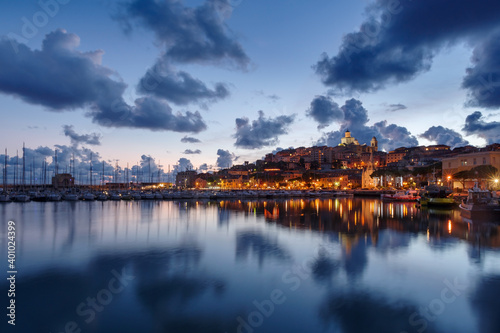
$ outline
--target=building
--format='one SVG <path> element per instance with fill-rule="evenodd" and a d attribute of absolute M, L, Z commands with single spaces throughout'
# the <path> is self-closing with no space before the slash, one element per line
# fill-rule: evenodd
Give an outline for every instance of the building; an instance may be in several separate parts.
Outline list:
<path fill-rule="evenodd" d="M 490 165 L 494 167 L 500 171 L 500 150 L 493 150 L 489 151 L 482 151 L 463 154 L 459 154 L 452 157 L 444 158 L 442 160 L 442 170 L 443 178 L 447 179 L 449 177 L 458 172 L 468 170 L 481 165 Z M 459 181 L 450 179 L 453 187 L 461 188 L 463 186 Z"/>
<path fill-rule="evenodd" d="M 351 136 L 351 132 L 347 129 L 346 133 L 345 131 L 345 135 L 342 139 L 341 137 L 341 145 L 349 145 L 353 144 L 355 145 L 359 145 L 359 142 L 355 138 Z"/>
<path fill-rule="evenodd" d="M 178 187 L 187 188 L 191 188 L 195 187 L 196 179 L 198 176 L 196 171 L 185 171 L 183 172 L 179 172 L 176 177 L 176 186 Z"/>
<path fill-rule="evenodd" d="M 52 178 L 52 184 L 54 188 L 65 188 L 74 186 L 74 178 L 71 174 L 67 173 L 62 173 L 64 174 L 57 174 L 53 177 Z"/>

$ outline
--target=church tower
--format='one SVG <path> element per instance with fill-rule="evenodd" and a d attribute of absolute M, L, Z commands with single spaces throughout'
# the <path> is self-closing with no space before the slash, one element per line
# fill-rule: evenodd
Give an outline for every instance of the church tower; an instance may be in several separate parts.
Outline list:
<path fill-rule="evenodd" d="M 378 142 L 375 136 L 374 136 L 371 141 L 372 152 L 373 151 L 378 151 Z"/>

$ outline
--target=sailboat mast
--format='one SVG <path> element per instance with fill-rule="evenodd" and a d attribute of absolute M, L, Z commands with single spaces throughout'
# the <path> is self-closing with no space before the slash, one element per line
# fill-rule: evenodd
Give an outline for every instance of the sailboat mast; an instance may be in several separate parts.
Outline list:
<path fill-rule="evenodd" d="M 23 141 L 23 166 L 22 181 L 23 191 L 25 186 L 26 185 L 25 172 L 25 144 Z"/>
<path fill-rule="evenodd" d="M 14 187 L 16 187 L 17 183 L 18 163 L 19 156 L 18 155 L 18 150 L 16 150 L 16 162 L 14 172 Z"/>
<path fill-rule="evenodd" d="M 90 154 L 90 171 L 89 169 L 90 173 L 90 188 L 92 191 L 92 177 L 93 179 L 92 175 L 93 177 L 92 172 L 93 174 L 92 165 L 92 151 Z"/>
<path fill-rule="evenodd" d="M 5 148 L 4 162 L 4 166 L 3 183 L 3 192 L 6 192 L 7 190 L 7 148 Z"/>

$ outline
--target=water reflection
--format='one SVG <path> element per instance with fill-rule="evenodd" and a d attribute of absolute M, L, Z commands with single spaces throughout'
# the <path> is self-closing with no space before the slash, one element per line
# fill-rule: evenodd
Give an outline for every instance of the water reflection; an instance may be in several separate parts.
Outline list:
<path fill-rule="evenodd" d="M 461 281 L 468 287 L 434 319 L 425 321 L 425 332 L 500 332 L 500 236 L 498 224 L 473 222 L 462 219 L 458 210 L 419 209 L 413 203 L 384 203 L 375 199 L 345 199 L 241 200 L 213 201 L 65 202 L 0 205 L 0 216 L 3 221 L 16 220 L 18 227 L 18 324 L 19 331 L 64 332 L 67 322 L 75 322 L 83 332 L 304 332 L 418 332 L 423 326 L 421 311 L 440 298 L 447 281 Z M 90 321 L 90 315 L 78 314 L 77 307 L 105 291 L 116 274 L 134 276 Z M 2 227 L 0 256 L 6 258 L 6 230 Z M 276 289 L 283 293 L 284 303 L 272 303 L 271 296 Z M 6 282 L 1 281 L 0 288 L 6 290 Z"/>
<path fill-rule="evenodd" d="M 290 255 L 278 244 L 276 240 L 273 240 L 256 231 L 245 231 L 237 234 L 236 239 L 236 257 L 239 261 L 248 258 L 249 254 L 251 253 L 258 258 L 259 266 L 262 266 L 265 258 L 274 259 L 280 261 L 284 261 L 290 259 Z"/>

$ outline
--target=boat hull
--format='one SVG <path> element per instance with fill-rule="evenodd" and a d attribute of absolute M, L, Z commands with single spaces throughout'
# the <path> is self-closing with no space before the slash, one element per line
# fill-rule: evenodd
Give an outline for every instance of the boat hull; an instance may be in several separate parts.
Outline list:
<path fill-rule="evenodd" d="M 454 206 L 456 203 L 454 199 L 452 198 L 429 198 L 427 205 L 430 206 Z"/>
<path fill-rule="evenodd" d="M 488 220 L 490 219 L 496 221 L 500 220 L 500 206 L 484 206 L 472 205 L 463 203 L 460 204 L 461 214 L 463 217 L 473 220 Z"/>

